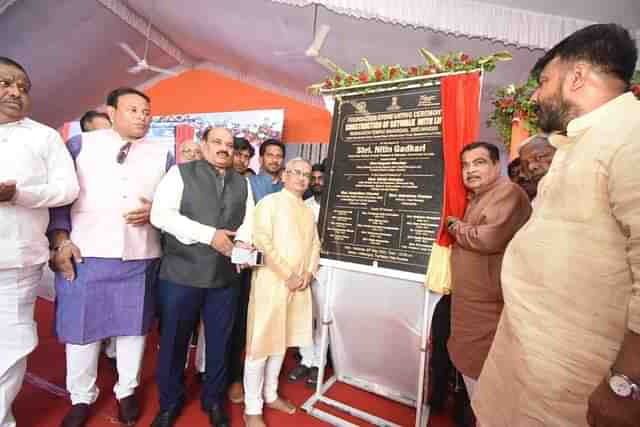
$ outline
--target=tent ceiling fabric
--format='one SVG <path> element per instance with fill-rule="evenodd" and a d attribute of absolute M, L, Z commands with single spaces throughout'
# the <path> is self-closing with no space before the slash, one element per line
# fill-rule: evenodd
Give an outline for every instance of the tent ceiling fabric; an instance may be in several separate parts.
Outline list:
<path fill-rule="evenodd" d="M 567 35 L 583 27 L 596 22 L 617 22 L 633 30 L 637 30 L 640 23 L 640 4 L 637 0 L 593 1 L 581 1 L 579 5 L 574 1 L 540 0 L 533 2 L 529 0 L 494 0 L 488 1 L 472 0 L 380 0 L 365 2 L 359 0 L 271 0 L 275 2 L 298 6 L 307 6 L 315 3 L 320 4 L 335 12 L 359 18 L 380 20 L 386 22 L 429 29 L 457 35 L 483 38 L 523 47 L 548 49 Z"/>
<path fill-rule="evenodd" d="M 364 56 L 372 63 L 411 65 L 424 61 L 417 50 L 423 46 L 437 54 L 461 50 L 475 57 L 506 49 L 512 52 L 514 60 L 501 64 L 484 78 L 481 112 L 485 119 L 491 110 L 491 97 L 496 88 L 525 79 L 533 63 L 544 52 L 538 47 L 549 47 L 570 32 L 592 22 L 618 22 L 633 30 L 636 37 L 640 36 L 640 3 L 636 0 L 564 0 L 539 0 L 535 3 L 528 0 L 315 0 L 318 5 L 318 23 L 332 26 L 321 52 L 346 70 L 354 70 Z M 65 0 L 44 3 L 40 0 L 0 0 L 0 38 L 3 42 L 2 55 L 13 57 L 27 67 L 34 83 L 34 117 L 55 127 L 102 103 L 109 90 L 121 85 L 138 86 L 161 78 L 153 73 L 128 74 L 126 70 L 133 62 L 116 44 L 124 41 L 141 55 L 144 48 L 144 35 L 107 6 L 114 4 L 125 7 L 145 22 L 149 17 L 152 0 Z M 153 0 L 153 28 L 148 61 L 157 66 L 170 68 L 180 65 L 175 55 L 168 55 L 166 46 L 172 45 L 188 62 L 321 106 L 321 100 L 305 94 L 306 87 L 325 78 L 329 72 L 303 54 L 312 40 L 314 8 L 310 0 L 195 0 L 181 2 L 170 0 Z M 482 127 L 481 138 L 495 140 L 495 133 Z"/>

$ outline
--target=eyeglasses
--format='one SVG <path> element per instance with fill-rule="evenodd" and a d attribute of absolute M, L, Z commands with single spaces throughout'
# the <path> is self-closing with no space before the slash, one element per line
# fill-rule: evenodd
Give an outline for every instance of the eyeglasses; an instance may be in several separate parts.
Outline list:
<path fill-rule="evenodd" d="M 310 172 L 306 172 L 306 173 L 299 169 L 289 169 L 291 170 L 286 170 L 286 173 L 290 174 L 288 175 L 293 175 L 297 177 L 303 177 L 309 179 L 311 179 L 312 175 Z"/>
<path fill-rule="evenodd" d="M 120 149 L 117 155 L 116 160 L 118 164 L 123 164 L 127 157 L 130 150 L 131 144 L 131 142 L 126 142 Z"/>

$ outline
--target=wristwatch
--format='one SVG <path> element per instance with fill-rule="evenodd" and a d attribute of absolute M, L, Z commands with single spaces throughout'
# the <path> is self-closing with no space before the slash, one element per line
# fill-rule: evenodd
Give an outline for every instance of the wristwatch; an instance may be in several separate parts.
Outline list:
<path fill-rule="evenodd" d="M 609 385 L 611 389 L 617 396 L 625 398 L 630 398 L 634 400 L 640 400 L 640 386 L 633 382 L 630 378 L 623 374 L 615 373 L 611 370 L 610 370 L 608 379 Z"/>

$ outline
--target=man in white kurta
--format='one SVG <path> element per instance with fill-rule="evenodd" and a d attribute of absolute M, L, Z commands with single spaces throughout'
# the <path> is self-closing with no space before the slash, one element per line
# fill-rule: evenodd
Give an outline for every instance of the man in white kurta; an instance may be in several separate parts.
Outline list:
<path fill-rule="evenodd" d="M 53 129 L 27 118 L 31 103 L 29 94 L 31 83 L 24 69 L 18 64 L 8 58 L 0 57 L 0 427 L 16 426 L 11 410 L 11 405 L 21 386 L 26 369 L 28 354 L 37 346 L 37 332 L 34 317 L 34 304 L 43 266 L 49 258 L 48 242 L 45 234 L 49 220 L 48 208 L 67 204 L 76 199 L 79 189 L 72 160 L 59 134 Z"/>
<path fill-rule="evenodd" d="M 284 187 L 282 191 L 266 196 L 257 204 L 254 223 L 253 243 L 265 256 L 265 265 L 254 270 L 247 319 L 247 341 L 244 382 L 245 392 L 245 417 L 248 427 L 260 427 L 265 425 L 262 415 L 263 403 L 268 407 L 291 414 L 295 412 L 295 406 L 278 396 L 278 377 L 287 347 L 295 346 L 304 347 L 312 344 L 312 304 L 309 286 L 318 267 L 320 246 L 313 210 L 303 203 L 302 197 L 309 184 L 311 175 L 311 165 L 305 160 L 299 158 L 288 161 L 283 178 Z"/>

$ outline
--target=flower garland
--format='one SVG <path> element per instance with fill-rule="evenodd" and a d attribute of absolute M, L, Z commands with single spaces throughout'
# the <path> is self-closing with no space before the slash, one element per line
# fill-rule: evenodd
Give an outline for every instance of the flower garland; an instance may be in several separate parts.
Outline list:
<path fill-rule="evenodd" d="M 537 81 L 534 77 L 530 77 L 527 82 L 522 85 L 517 86 L 513 84 L 497 90 L 495 96 L 493 104 L 496 108 L 485 124 L 489 127 L 494 127 L 499 137 L 508 150 L 511 142 L 512 132 L 512 125 L 514 118 L 521 120 L 524 127 L 531 136 L 541 131 L 537 123 L 537 118 L 534 105 L 530 98 L 538 85 Z M 630 89 L 636 97 L 640 100 L 640 70 L 636 70 L 632 78 Z"/>
<path fill-rule="evenodd" d="M 501 141 L 509 149 L 512 136 L 512 125 L 514 118 L 520 119 L 523 126 L 531 136 L 540 132 L 537 122 L 537 117 L 535 113 L 535 105 L 531 100 L 531 96 L 537 87 L 538 83 L 536 78 L 530 77 L 525 84 L 517 86 L 513 84 L 497 90 L 493 102 L 495 110 L 486 122 L 487 127 L 494 127 Z"/>
<path fill-rule="evenodd" d="M 419 50 L 425 60 L 425 64 L 405 67 L 398 65 L 371 65 L 366 58 L 362 58 L 363 69 L 349 74 L 327 58 L 321 57 L 315 58 L 318 62 L 335 73 L 324 81 L 308 87 L 308 91 L 315 95 L 319 95 L 321 91 L 342 88 L 353 87 L 376 82 L 395 81 L 410 78 L 444 73 L 468 71 L 481 68 L 485 71 L 490 71 L 494 70 L 498 61 L 507 61 L 512 59 L 512 55 L 508 52 L 504 51 L 487 56 L 474 58 L 462 52 L 452 53 L 436 56 L 423 48 Z"/>

